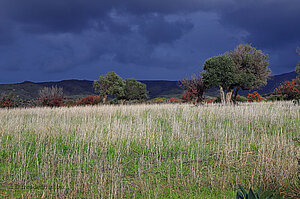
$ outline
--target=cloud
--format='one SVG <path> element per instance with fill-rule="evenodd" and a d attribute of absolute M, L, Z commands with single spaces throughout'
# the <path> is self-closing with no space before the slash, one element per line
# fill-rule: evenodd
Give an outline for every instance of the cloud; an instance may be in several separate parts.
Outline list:
<path fill-rule="evenodd" d="M 274 48 L 279 48 L 283 45 L 294 42 L 300 41 L 300 28 L 299 24 L 300 14 L 300 1 L 296 0 L 274 0 L 260 1 L 256 0 L 254 1 L 237 1 L 235 6 L 228 8 L 222 9 L 220 12 L 221 16 L 220 21 L 223 25 L 228 26 L 231 28 L 235 28 L 242 29 L 248 32 L 247 41 L 254 43 L 260 47 L 265 48 L 273 49 Z"/>
<path fill-rule="evenodd" d="M 271 67 L 275 74 L 289 71 L 293 69 L 299 58 L 294 52 L 297 46 L 300 46 L 300 26 L 298 25 L 300 17 L 300 0 L 267 0 L 263 1 L 255 0 L 251 1 L 239 0 L 114 0 L 0 0 L 0 69 L 8 73 L 19 72 L 19 76 L 13 76 L 12 79 L 33 78 L 52 78 L 83 77 L 83 73 L 88 78 L 93 79 L 95 75 L 107 71 L 114 70 L 128 76 L 143 79 L 153 79 L 165 77 L 165 79 L 178 79 L 199 71 L 205 59 L 232 49 L 240 43 L 252 43 L 257 47 L 270 55 Z"/>

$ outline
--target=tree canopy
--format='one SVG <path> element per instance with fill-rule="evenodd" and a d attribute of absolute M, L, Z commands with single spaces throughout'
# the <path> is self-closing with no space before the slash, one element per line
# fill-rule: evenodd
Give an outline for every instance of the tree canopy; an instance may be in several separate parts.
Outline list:
<path fill-rule="evenodd" d="M 122 96 L 119 96 L 120 99 L 129 100 L 144 100 L 148 98 L 148 92 L 146 88 L 146 85 L 140 82 L 135 79 L 131 78 L 133 79 L 125 79 L 124 82 L 124 91 Z"/>
<path fill-rule="evenodd" d="M 226 91 L 226 103 L 230 103 L 232 98 L 233 92 L 235 88 L 235 98 L 239 90 L 239 89 L 248 90 L 256 89 L 261 86 L 266 84 L 271 71 L 268 67 L 269 65 L 268 59 L 268 55 L 265 55 L 261 50 L 257 50 L 249 44 L 241 44 L 234 49 L 234 50 L 221 55 L 210 58 L 205 61 L 203 68 L 206 72 L 202 73 L 204 82 L 208 88 L 216 86 L 220 87 L 221 100 L 223 104 L 225 101 L 225 93 Z"/>
<path fill-rule="evenodd" d="M 223 54 L 221 55 L 215 56 L 206 60 L 202 68 L 206 71 L 202 73 L 203 79 L 205 86 L 209 88 L 213 87 L 218 86 L 220 90 L 221 99 L 222 103 L 225 103 L 225 95 L 224 90 L 231 90 L 235 87 L 238 82 L 238 74 L 236 74 L 235 65 L 231 57 L 227 54 Z"/>
<path fill-rule="evenodd" d="M 94 81 L 94 87 L 96 92 L 100 92 L 99 93 L 103 98 L 103 103 L 107 103 L 106 102 L 108 95 L 111 95 L 120 96 L 124 95 L 124 83 L 121 77 L 119 76 L 114 72 L 110 72 L 105 75 L 100 76 L 99 79 Z"/>
<path fill-rule="evenodd" d="M 146 85 L 134 79 L 125 79 L 123 82 L 123 79 L 114 72 L 110 72 L 105 75 L 100 76 L 99 80 L 95 80 L 94 83 L 95 90 L 103 97 L 103 103 L 107 102 L 107 97 L 110 95 L 114 96 L 117 99 L 122 101 L 127 100 L 143 100 L 148 98 L 148 92 L 146 88 Z"/>
<path fill-rule="evenodd" d="M 237 87 L 238 87 L 244 90 L 249 90 L 258 88 L 263 85 L 266 85 L 269 76 L 272 71 L 268 68 L 269 64 L 268 59 L 268 55 L 266 55 L 260 50 L 256 49 L 249 44 L 239 44 L 234 50 L 229 52 L 229 54 L 235 64 L 235 69 L 238 76 L 238 80 Z"/>

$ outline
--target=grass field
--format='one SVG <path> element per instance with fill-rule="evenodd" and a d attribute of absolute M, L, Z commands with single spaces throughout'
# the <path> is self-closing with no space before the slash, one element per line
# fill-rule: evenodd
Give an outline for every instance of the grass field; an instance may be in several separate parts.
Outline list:
<path fill-rule="evenodd" d="M 31 198 L 183 198 L 235 198 L 238 182 L 247 188 L 252 187 L 256 190 L 262 185 L 264 191 L 277 193 L 299 185 L 299 166 L 297 160 L 300 154 L 299 146 L 295 140 L 300 138 L 300 108 L 288 101 L 278 103 L 257 103 L 228 106 L 208 105 L 197 107 L 189 105 L 153 105 L 107 106 L 61 108 L 0 109 L 0 197 Z"/>

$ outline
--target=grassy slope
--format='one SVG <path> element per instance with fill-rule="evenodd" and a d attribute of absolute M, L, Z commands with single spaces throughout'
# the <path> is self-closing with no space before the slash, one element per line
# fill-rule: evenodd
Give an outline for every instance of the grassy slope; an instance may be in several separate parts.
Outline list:
<path fill-rule="evenodd" d="M 294 106 L 290 103 L 274 103 L 244 104 L 240 106 L 221 106 L 213 105 L 198 107 L 186 105 L 147 105 L 125 106 L 107 106 L 60 108 L 55 109 L 45 108 L 0 110 L 0 196 L 9 197 L 68 197 L 141 198 L 234 198 L 237 183 L 256 188 L 261 185 L 267 190 L 278 190 L 293 183 L 296 179 L 298 166 L 296 158 L 299 154 L 299 147 L 291 140 L 300 136 L 300 116 L 299 107 Z"/>

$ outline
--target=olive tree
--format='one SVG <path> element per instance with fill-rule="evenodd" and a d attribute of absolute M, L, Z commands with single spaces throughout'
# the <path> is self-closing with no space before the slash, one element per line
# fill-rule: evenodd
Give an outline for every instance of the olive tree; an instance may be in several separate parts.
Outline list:
<path fill-rule="evenodd" d="M 215 56 L 206 60 L 203 66 L 203 70 L 205 70 L 206 71 L 202 73 L 204 83 L 207 88 L 215 87 L 215 86 L 219 87 L 220 93 L 221 101 L 223 104 L 232 102 L 231 101 L 231 96 L 234 89 L 234 88 L 238 82 L 238 75 L 236 72 L 235 68 L 235 64 L 232 59 L 228 54 L 224 54 L 216 56 Z M 226 94 L 226 99 L 225 97 Z"/>
<path fill-rule="evenodd" d="M 94 85 L 95 91 L 99 93 L 103 98 L 103 103 L 106 103 L 108 95 L 120 96 L 124 95 L 124 83 L 121 77 L 119 76 L 114 72 L 110 72 L 105 75 L 100 76 L 99 79 L 94 81 Z"/>
<path fill-rule="evenodd" d="M 237 82 L 235 86 L 235 94 L 234 98 L 236 98 L 239 89 L 248 90 L 256 89 L 262 86 L 267 84 L 267 81 L 272 71 L 267 67 L 269 66 L 268 55 L 266 55 L 260 50 L 256 49 L 249 44 L 240 44 L 232 51 L 228 53 L 233 61 L 234 62 L 236 77 L 237 75 Z"/>
<path fill-rule="evenodd" d="M 146 88 L 146 85 L 140 82 L 133 78 L 131 79 L 125 79 L 124 82 L 123 92 L 121 96 L 120 94 L 118 97 L 118 99 L 123 100 L 139 100 L 137 101 L 146 100 L 148 97 L 148 92 Z"/>

